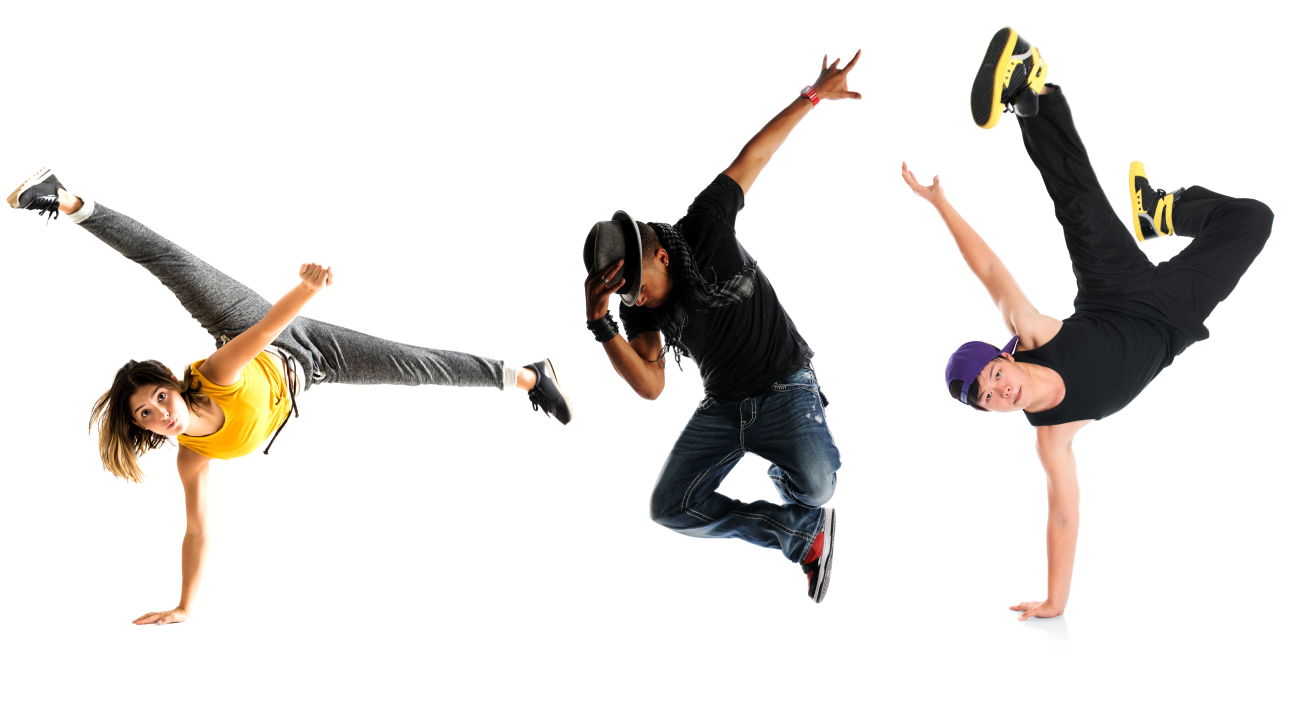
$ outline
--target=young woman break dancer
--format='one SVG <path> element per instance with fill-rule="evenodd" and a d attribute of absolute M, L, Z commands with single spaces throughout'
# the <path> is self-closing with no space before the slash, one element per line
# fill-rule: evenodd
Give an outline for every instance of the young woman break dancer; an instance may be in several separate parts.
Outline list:
<path fill-rule="evenodd" d="M 1045 84 L 1046 70 L 1038 51 L 1007 28 L 995 35 L 974 85 L 971 103 L 976 124 L 992 128 L 1007 105 L 1015 108 L 1027 152 L 1041 174 L 1061 224 L 1078 286 L 1074 314 L 1063 321 L 1038 313 L 999 258 L 948 202 L 936 176 L 931 186 L 921 186 L 904 162 L 901 175 L 913 191 L 938 208 L 968 266 L 989 292 L 1013 338 L 1002 350 L 983 342 L 966 342 L 947 361 L 946 379 L 951 397 L 979 411 L 1023 411 L 1036 430 L 1038 457 L 1048 476 L 1049 514 L 1047 529 L 1048 579 L 1046 599 L 1009 607 L 1022 612 L 1021 619 L 1062 615 L 1068 601 L 1079 521 L 1079 494 L 1071 438 L 1088 423 L 1120 411 L 1188 346 L 1210 336 L 1203 322 L 1232 291 L 1265 244 L 1274 218 L 1269 208 L 1256 200 L 1232 198 L 1195 186 L 1170 194 L 1150 188 L 1141 163 L 1134 162 L 1128 174 L 1135 236 L 1139 241 L 1176 233 L 1194 239 L 1179 255 L 1153 266 L 1115 216 L 1099 184 L 1074 125 L 1065 95 L 1056 86 Z"/>
<path fill-rule="evenodd" d="M 104 467 L 116 476 L 138 483 L 144 478 L 135 458 L 173 438 L 179 443 L 177 464 L 185 495 L 187 526 L 183 542 L 181 599 L 176 609 L 139 616 L 133 623 L 160 625 L 188 620 L 195 600 L 208 547 L 206 528 L 209 460 L 230 459 L 250 454 L 287 422 L 298 394 L 319 383 L 480 386 L 525 389 L 532 404 L 567 425 L 572 413 L 549 359 L 515 369 L 495 360 L 463 353 L 422 348 L 384 340 L 297 315 L 310 299 L 333 283 L 332 269 L 313 263 L 299 267 L 300 282 L 273 306 L 248 288 L 130 218 L 92 201 L 69 194 L 50 171 L 43 170 L 8 196 L 9 205 L 57 216 L 60 212 L 160 279 L 220 346 L 216 352 L 189 365 L 180 381 L 161 362 L 131 360 L 116 373 L 110 388 L 93 406 L 91 424 L 99 427 L 99 448 Z"/>

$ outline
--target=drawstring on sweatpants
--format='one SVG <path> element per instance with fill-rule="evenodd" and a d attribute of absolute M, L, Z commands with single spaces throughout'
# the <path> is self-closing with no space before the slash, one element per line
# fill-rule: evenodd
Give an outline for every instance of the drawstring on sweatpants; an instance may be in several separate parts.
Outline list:
<path fill-rule="evenodd" d="M 277 354 L 281 358 L 289 395 L 291 401 L 293 414 L 297 419 L 298 413 L 295 398 L 299 390 L 298 380 L 297 375 L 293 374 L 291 364 L 288 357 L 284 351 L 277 350 Z M 289 413 L 278 427 L 262 454 L 268 455 L 271 447 L 290 418 Z"/>

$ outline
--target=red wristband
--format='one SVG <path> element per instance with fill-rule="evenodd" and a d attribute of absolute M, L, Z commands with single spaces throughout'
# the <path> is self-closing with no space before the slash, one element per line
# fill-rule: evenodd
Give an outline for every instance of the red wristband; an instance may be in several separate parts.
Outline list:
<path fill-rule="evenodd" d="M 817 96 L 813 87 L 809 85 L 804 88 L 800 94 L 800 97 L 809 99 L 814 107 L 820 102 L 820 98 Z"/>

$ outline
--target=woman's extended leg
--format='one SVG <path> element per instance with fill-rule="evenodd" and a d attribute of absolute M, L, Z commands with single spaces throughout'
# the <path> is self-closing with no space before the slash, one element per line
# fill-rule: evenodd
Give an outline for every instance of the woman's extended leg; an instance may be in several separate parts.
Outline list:
<path fill-rule="evenodd" d="M 69 218 L 128 258 L 144 267 L 168 287 L 191 315 L 217 341 L 223 336 L 234 337 L 261 320 L 270 307 L 270 303 L 247 287 L 131 218 L 92 201 L 86 199 L 80 209 L 68 213 Z M 61 191 L 61 205 L 67 191 Z M 70 196 L 70 204 L 78 199 Z"/>
<path fill-rule="evenodd" d="M 419 385 L 430 384 L 467 387 L 520 388 L 527 391 L 532 405 L 565 425 L 571 423 L 572 411 L 569 400 L 559 386 L 556 372 L 548 359 L 517 369 L 497 360 L 461 352 L 440 350 L 399 343 L 309 318 L 299 317 L 276 339 L 276 344 L 294 355 L 308 372 L 304 381 L 305 390 L 316 383 Z"/>
<path fill-rule="evenodd" d="M 1078 303 L 1081 298 L 1109 298 L 1144 292 L 1149 284 L 1149 274 L 1154 267 L 1139 248 L 1131 232 L 1113 211 L 1091 165 L 1087 152 L 1075 128 L 1068 102 L 1059 87 L 1048 84 L 1047 93 L 1039 96 L 1038 116 L 1018 118 L 1028 154 L 1041 174 L 1054 205 L 1056 217 L 1063 226 L 1065 238 L 1079 290 Z"/>
<path fill-rule="evenodd" d="M 518 370 L 500 361 L 459 352 L 436 350 L 393 342 L 301 316 L 285 329 L 274 343 L 292 355 L 307 372 L 302 382 L 304 390 L 316 382 L 413 385 L 430 384 L 508 388 L 515 386 L 527 390 L 532 404 L 566 425 L 571 419 L 570 403 L 557 384 L 556 372 L 548 358 Z M 51 173 L 43 182 L 48 192 L 57 188 L 59 211 L 131 260 L 144 266 L 172 291 L 185 308 L 221 346 L 225 339 L 237 336 L 263 318 L 272 306 L 257 293 L 131 218 L 92 201 L 81 199 L 64 191 Z M 26 184 L 10 198 L 11 206 L 48 211 L 48 207 L 16 201 Z"/>
<path fill-rule="evenodd" d="M 413 385 L 433 384 L 449 386 L 511 388 L 517 384 L 517 371 L 501 361 L 460 352 L 424 348 L 391 341 L 309 318 L 299 317 L 291 325 L 276 342 L 303 348 L 311 358 L 314 381 L 363 385 L 378 384 Z"/>

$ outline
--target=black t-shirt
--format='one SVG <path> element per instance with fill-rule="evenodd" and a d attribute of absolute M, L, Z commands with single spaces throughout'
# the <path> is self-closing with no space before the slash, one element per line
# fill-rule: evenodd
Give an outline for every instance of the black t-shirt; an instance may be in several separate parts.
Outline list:
<path fill-rule="evenodd" d="M 1055 370 L 1063 379 L 1066 389 L 1065 397 L 1056 407 L 1037 413 L 1026 412 L 1027 420 L 1034 426 L 1055 425 L 1089 419 L 1098 420 L 1119 411 L 1135 398 L 1188 345 L 1171 327 L 1147 318 L 1116 311 L 1080 311 L 1063 321 L 1062 329 L 1046 344 L 1033 350 L 1014 353 L 1016 361 L 1036 364 Z"/>
<path fill-rule="evenodd" d="M 719 401 L 736 401 L 759 394 L 777 380 L 786 378 L 805 366 L 813 354 L 786 313 L 764 273 L 758 267 L 753 295 L 735 304 L 691 312 L 682 332 L 682 344 L 698 364 L 706 393 Z M 695 199 L 676 226 L 690 248 L 702 276 L 710 283 L 727 280 L 755 262 L 736 238 L 735 215 L 744 207 L 744 191 L 727 175 L 721 174 Z M 628 339 L 658 328 L 652 311 L 622 304 L 619 313 Z M 673 305 L 676 283 L 673 278 L 671 296 L 663 305 Z"/>

